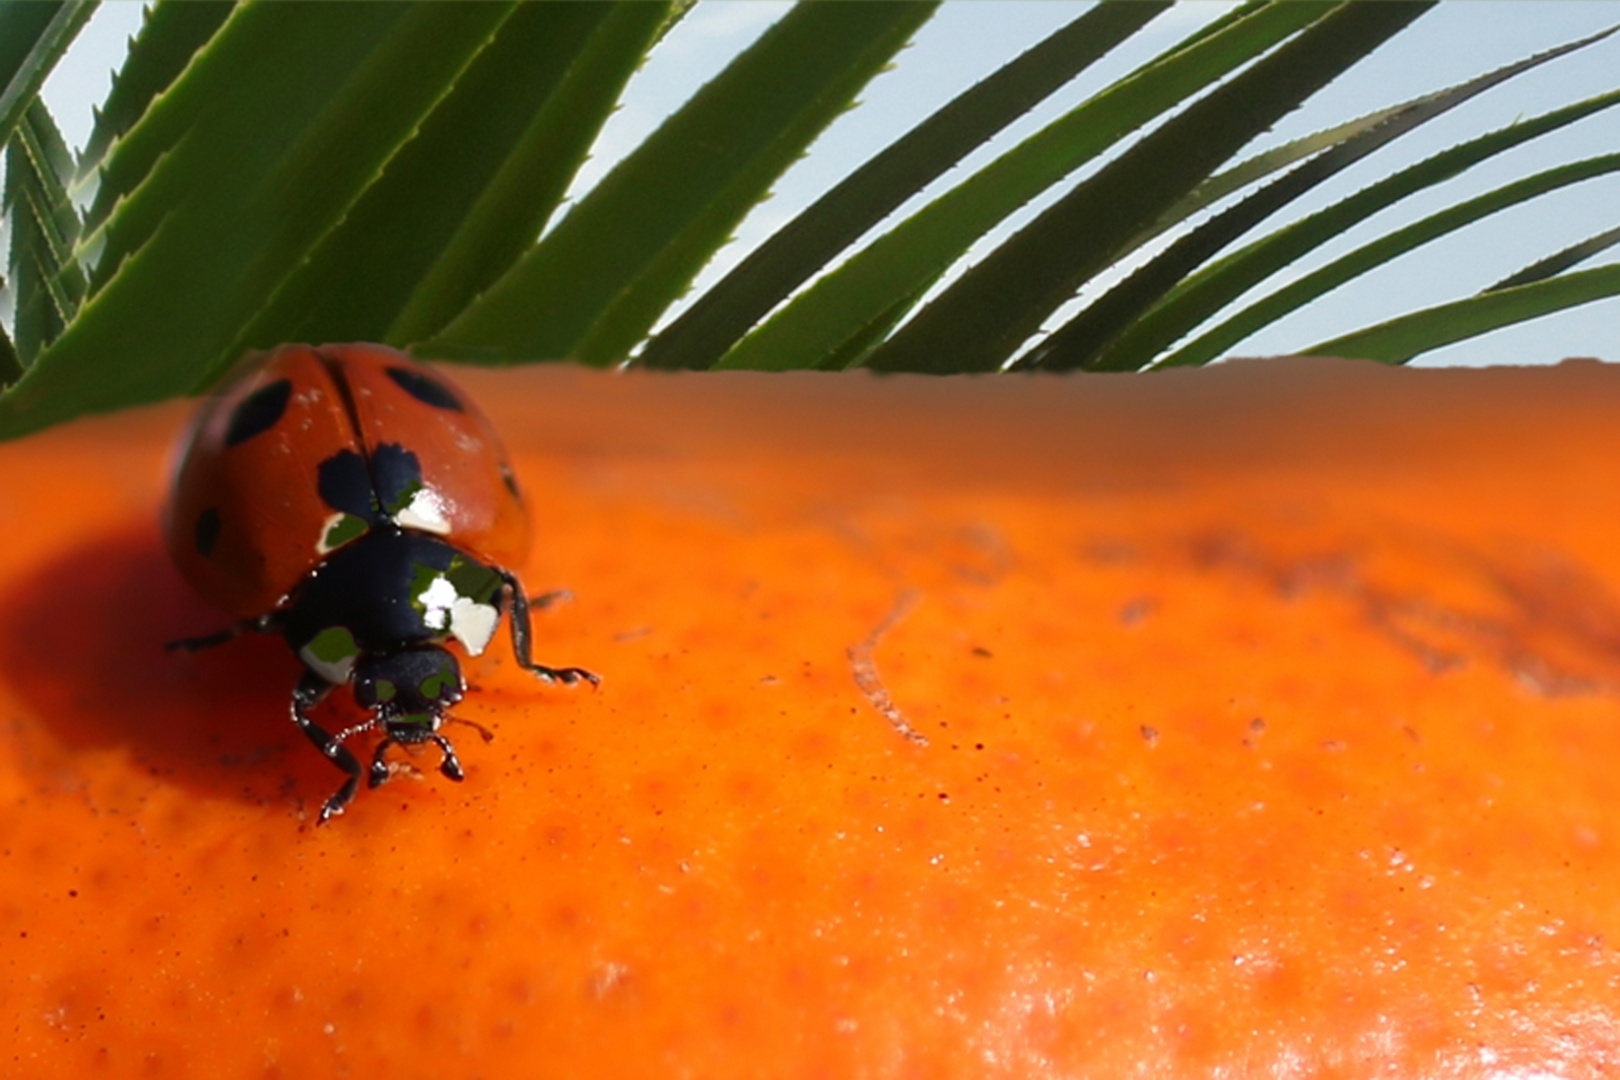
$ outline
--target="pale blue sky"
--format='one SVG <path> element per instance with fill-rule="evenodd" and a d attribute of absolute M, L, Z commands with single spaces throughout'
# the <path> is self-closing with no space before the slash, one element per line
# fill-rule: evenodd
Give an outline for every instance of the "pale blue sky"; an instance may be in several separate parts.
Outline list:
<path fill-rule="evenodd" d="M 1059 0 L 955 0 L 946 4 L 889 71 L 870 84 L 860 107 L 841 117 L 738 231 L 738 238 L 697 281 L 699 290 L 832 182 L 954 94 L 1076 15 L 1086 4 Z M 1242 344 L 1240 355 L 1286 352 L 1407 310 L 1468 295 L 1543 255 L 1620 223 L 1620 175 L 1566 189 L 1446 239 L 1340 289 Z M 1282 140 L 1455 82 L 1620 22 L 1620 0 L 1449 0 L 1287 119 L 1266 141 Z M 706 0 L 668 36 L 635 79 L 623 107 L 610 122 L 575 190 L 581 190 L 786 8 L 778 2 Z M 1293 214 L 1318 207 L 1466 137 L 1608 90 L 1620 83 L 1619 34 L 1575 56 L 1554 62 L 1483 95 L 1359 164 Z M 1259 290 L 1261 294 L 1384 231 L 1548 165 L 1620 148 L 1619 108 L 1532 143 L 1387 212 Z M 1420 364 L 1525 364 L 1584 354 L 1620 362 L 1620 303 L 1617 297 L 1439 350 Z M 140 26 L 140 3 L 105 2 L 46 87 L 46 97 L 70 142 L 82 143 L 127 39 Z M 964 165 L 973 168 L 1221 11 L 1224 5 L 1206 0 L 1183 5 L 1160 19 Z M 1039 209 L 1035 203 L 1008 224 L 1016 228 Z M 1589 265 L 1615 261 L 1612 249 Z"/>

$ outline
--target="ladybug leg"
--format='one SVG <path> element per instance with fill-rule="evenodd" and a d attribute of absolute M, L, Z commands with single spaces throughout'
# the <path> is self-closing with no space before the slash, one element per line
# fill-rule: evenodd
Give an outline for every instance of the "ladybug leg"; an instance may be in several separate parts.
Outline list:
<path fill-rule="evenodd" d="M 570 590 L 563 589 L 549 591 L 534 598 L 529 598 L 527 602 L 530 609 L 535 611 L 544 610 L 558 603 L 573 600 L 573 595 Z"/>
<path fill-rule="evenodd" d="M 494 742 L 495 734 L 479 723 L 455 716 L 445 718 L 447 723 L 459 723 L 474 728 L 486 743 Z"/>
<path fill-rule="evenodd" d="M 447 738 L 439 734 L 435 734 L 429 737 L 441 748 L 443 755 L 440 770 L 442 774 L 451 780 L 459 782 L 464 779 L 464 772 L 454 749 L 452 745 Z"/>
<path fill-rule="evenodd" d="M 464 779 L 464 772 L 452 744 L 442 735 L 434 734 L 428 737 L 440 747 L 443 757 L 440 768 L 441 773 L 451 780 L 459 782 Z M 387 749 L 396 742 L 392 737 L 385 737 L 378 746 L 373 758 L 368 777 L 368 787 L 377 788 L 387 781 L 392 773 L 384 759 Z"/>
<path fill-rule="evenodd" d="M 316 823 L 323 824 L 332 817 L 341 814 L 355 796 L 360 776 L 360 766 L 351 751 L 336 737 L 310 719 L 306 711 L 320 702 L 332 690 L 332 684 L 313 672 L 305 672 L 293 693 L 292 704 L 292 718 L 299 728 L 324 755 L 349 776 L 342 787 L 325 802 Z M 345 731 L 342 737 L 346 737 L 351 731 Z"/>
<path fill-rule="evenodd" d="M 385 760 L 385 754 L 388 748 L 394 744 L 394 739 L 385 736 L 377 747 L 373 757 L 368 776 L 368 786 L 373 789 L 379 787 L 390 778 L 391 772 Z"/>
<path fill-rule="evenodd" d="M 571 685 L 583 680 L 596 686 L 600 681 L 599 676 L 585 669 L 576 667 L 554 668 L 535 663 L 531 658 L 529 603 L 520 583 L 512 573 L 503 569 L 496 569 L 512 596 L 512 609 L 510 615 L 511 631 L 515 656 L 520 666 L 548 682 Z M 537 600 L 537 606 L 543 607 L 568 593 L 560 591 L 546 594 Z"/>
<path fill-rule="evenodd" d="M 225 644 L 247 632 L 270 633 L 279 632 L 279 622 L 276 611 L 252 619 L 240 620 L 224 630 L 212 634 L 189 638 L 185 638 L 167 642 L 164 647 L 167 651 L 180 650 L 192 652 Z"/>

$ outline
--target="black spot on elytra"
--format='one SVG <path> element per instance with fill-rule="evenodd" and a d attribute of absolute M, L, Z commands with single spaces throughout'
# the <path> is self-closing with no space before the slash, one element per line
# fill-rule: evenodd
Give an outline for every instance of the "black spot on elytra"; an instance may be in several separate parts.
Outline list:
<path fill-rule="evenodd" d="M 462 404 L 442 382 L 424 372 L 408 368 L 391 366 L 384 369 L 388 376 L 399 386 L 414 398 L 423 403 L 436 408 L 460 412 L 464 411 Z"/>
<path fill-rule="evenodd" d="M 279 379 L 256 390 L 241 401 L 234 409 L 225 436 L 226 447 L 233 447 L 273 427 L 283 415 L 290 399 L 292 385 L 289 379 Z"/>
<path fill-rule="evenodd" d="M 516 498 L 521 498 L 520 494 L 515 476 L 511 470 L 506 464 L 502 463 L 499 470 L 504 484 L 511 494 Z"/>
<path fill-rule="evenodd" d="M 360 517 L 373 525 L 381 524 L 405 507 L 424 486 L 419 461 L 415 454 L 400 445 L 388 443 L 377 446 L 369 462 L 354 450 L 342 450 L 320 463 L 317 470 L 317 489 L 323 501 L 334 510 Z"/>
<path fill-rule="evenodd" d="M 377 517 L 370 474 L 360 453 L 345 449 L 320 462 L 317 472 L 317 490 L 323 501 L 334 510 L 358 516 L 375 523 Z"/>
<path fill-rule="evenodd" d="M 209 508 L 199 515 L 194 527 L 194 539 L 197 550 L 205 559 L 210 557 L 213 549 L 218 540 L 222 524 L 221 516 L 216 508 Z"/>
<path fill-rule="evenodd" d="M 415 454 L 398 444 L 386 443 L 378 446 L 372 454 L 371 469 L 377 500 L 383 513 L 392 516 L 406 507 L 423 487 L 420 463 Z"/>

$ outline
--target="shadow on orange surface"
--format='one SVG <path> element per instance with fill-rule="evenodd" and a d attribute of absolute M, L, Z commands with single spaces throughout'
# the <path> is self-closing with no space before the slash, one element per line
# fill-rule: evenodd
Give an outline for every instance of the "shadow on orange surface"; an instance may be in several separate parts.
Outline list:
<path fill-rule="evenodd" d="M 299 666 L 280 640 L 254 634 L 196 654 L 166 651 L 166 642 L 219 629 L 229 618 L 198 599 L 173 568 L 155 531 L 132 528 L 99 536 L 58 556 L 0 599 L 9 617 L 0 623 L 0 662 L 15 689 L 63 746 L 75 750 L 126 745 L 146 770 L 174 784 L 261 801 L 291 781 L 279 759 L 300 740 L 287 720 L 288 696 Z"/>

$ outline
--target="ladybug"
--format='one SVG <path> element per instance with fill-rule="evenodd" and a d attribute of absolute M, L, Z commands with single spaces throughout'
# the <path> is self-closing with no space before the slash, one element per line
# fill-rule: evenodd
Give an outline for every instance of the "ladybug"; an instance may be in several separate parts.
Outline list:
<path fill-rule="evenodd" d="M 280 634 L 306 667 L 290 701 L 294 724 L 348 777 L 322 807 L 318 824 L 340 814 L 356 795 L 362 768 L 344 741 L 366 730 L 382 729 L 367 778 L 374 789 L 391 776 L 385 755 L 391 745 L 437 744 L 444 776 L 458 782 L 465 776 L 454 748 L 440 730 L 467 689 L 449 639 L 473 657 L 487 648 L 508 605 L 513 649 L 519 665 L 549 683 L 598 683 L 598 676 L 579 667 L 544 667 L 530 658 L 530 602 L 510 566 L 527 552 L 528 524 L 519 489 L 493 427 L 465 395 L 438 373 L 389 348 L 370 344 L 288 345 L 248 358 L 242 371 L 200 409 L 181 445 L 164 528 L 168 550 L 181 573 L 200 595 L 238 617 L 234 626 L 215 634 L 173 642 L 169 647 L 193 650 L 222 644 L 247 631 Z M 310 710 L 344 684 L 370 718 L 335 735 L 311 719 Z"/>

